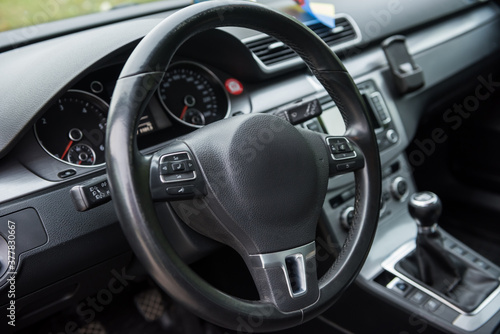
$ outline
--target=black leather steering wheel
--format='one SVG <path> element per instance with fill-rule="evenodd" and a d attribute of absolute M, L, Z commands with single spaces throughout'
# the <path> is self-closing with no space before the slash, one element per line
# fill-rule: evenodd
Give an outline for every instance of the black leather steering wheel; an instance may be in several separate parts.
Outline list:
<path fill-rule="evenodd" d="M 126 63 L 115 88 L 108 118 L 106 159 L 113 200 L 123 230 L 134 252 L 150 274 L 165 291 L 200 317 L 224 327 L 245 331 L 259 332 L 287 328 L 311 319 L 329 307 L 358 274 L 371 246 L 378 219 L 381 183 L 379 155 L 375 136 L 362 99 L 353 81 L 337 57 L 320 38 L 298 21 L 259 4 L 239 1 L 217 1 L 198 4 L 183 9 L 165 19 L 141 41 Z M 296 128 L 282 118 L 265 114 L 242 115 L 211 124 L 171 142 L 154 154 L 143 156 L 136 146 L 136 130 L 141 113 L 161 80 L 175 52 L 182 43 L 197 33 L 220 26 L 235 26 L 255 29 L 273 36 L 287 44 L 302 58 L 336 103 L 346 123 L 347 132 L 340 138 Z M 169 201 L 184 222 L 199 233 L 230 246 L 241 255 L 250 271 L 260 296 L 260 301 L 247 301 L 230 296 L 214 288 L 197 275 L 181 260 L 164 235 L 154 205 L 155 201 Z M 317 278 L 315 251 L 316 226 L 326 194 L 329 176 L 354 171 L 356 183 L 354 220 L 343 249 L 324 277 Z M 169 221 L 173 217 L 160 217 Z"/>

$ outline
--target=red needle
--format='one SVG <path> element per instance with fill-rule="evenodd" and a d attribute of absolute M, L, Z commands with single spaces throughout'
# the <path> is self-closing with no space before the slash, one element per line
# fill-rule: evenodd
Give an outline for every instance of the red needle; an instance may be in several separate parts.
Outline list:
<path fill-rule="evenodd" d="M 62 161 L 68 152 L 70 148 L 73 143 L 73 142 L 71 139 L 67 146 L 64 152 L 61 157 L 61 159 Z"/>
<path fill-rule="evenodd" d="M 181 113 L 180 118 L 182 121 L 184 117 L 188 108 L 188 107 L 189 106 L 185 105 Z"/>

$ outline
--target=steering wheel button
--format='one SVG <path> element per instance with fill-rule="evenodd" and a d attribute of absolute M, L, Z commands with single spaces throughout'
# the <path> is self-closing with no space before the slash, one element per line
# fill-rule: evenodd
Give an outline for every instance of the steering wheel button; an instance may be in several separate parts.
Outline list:
<path fill-rule="evenodd" d="M 349 150 L 347 146 L 348 145 L 343 144 L 339 144 L 341 145 L 338 145 L 338 150 L 341 152 L 347 151 Z"/>
<path fill-rule="evenodd" d="M 161 160 L 162 164 L 164 162 L 176 162 L 180 161 L 187 160 L 189 159 L 189 155 L 187 153 L 183 152 L 181 153 L 176 153 L 167 155 L 162 157 Z"/>
<path fill-rule="evenodd" d="M 167 193 L 171 195 L 190 195 L 194 193 L 194 185 L 184 185 L 186 186 L 182 186 L 170 187 L 166 188 Z"/>
<path fill-rule="evenodd" d="M 334 159 L 336 160 L 340 160 L 352 158 L 356 157 L 356 153 L 354 152 L 347 152 L 343 153 L 339 153 L 333 154 Z"/>
<path fill-rule="evenodd" d="M 340 171 L 346 171 L 352 169 L 356 166 L 356 161 L 353 161 L 351 162 L 339 164 L 336 167 L 337 170 Z"/>
<path fill-rule="evenodd" d="M 177 173 L 169 175 L 162 176 L 162 178 L 161 178 L 164 183 L 179 182 L 188 180 L 192 180 L 196 178 L 195 171 L 190 171 L 192 172 Z"/>
<path fill-rule="evenodd" d="M 346 145 L 348 144 L 346 139 L 344 138 L 330 138 L 328 139 L 330 144 L 333 144 L 339 146 L 337 145 L 342 145 L 342 144 Z"/>
<path fill-rule="evenodd" d="M 161 175 L 164 175 L 169 174 L 168 164 L 164 163 L 165 164 L 161 164 L 159 170 Z"/>
<path fill-rule="evenodd" d="M 179 171 L 184 171 L 185 169 L 185 165 L 183 161 L 179 162 L 171 163 L 171 167 L 172 171 L 176 172 Z"/>
<path fill-rule="evenodd" d="M 194 171 L 194 164 L 192 160 L 188 160 L 184 162 L 185 164 L 185 170 L 188 171 Z"/>

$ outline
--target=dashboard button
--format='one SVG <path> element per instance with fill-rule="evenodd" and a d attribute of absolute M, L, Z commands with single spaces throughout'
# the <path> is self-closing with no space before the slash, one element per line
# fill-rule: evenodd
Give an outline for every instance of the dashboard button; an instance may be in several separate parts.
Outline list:
<path fill-rule="evenodd" d="M 390 186 L 390 189 L 393 196 L 396 200 L 401 202 L 405 200 L 407 197 L 409 193 L 409 188 L 408 183 L 405 178 L 401 177 L 396 177 L 392 182 Z"/>
<path fill-rule="evenodd" d="M 407 294 L 411 288 L 410 288 L 409 284 L 397 277 L 396 277 L 385 286 L 389 289 L 397 293 L 398 294 L 403 296 Z"/>
<path fill-rule="evenodd" d="M 342 226 L 345 230 L 349 230 L 351 226 L 354 219 L 354 214 L 355 210 L 353 206 L 349 206 L 342 210 L 340 217 L 340 222 Z"/>
<path fill-rule="evenodd" d="M 431 312 L 435 312 L 439 307 L 442 304 L 436 300 L 431 298 L 424 304 L 424 308 L 429 311 Z"/>
<path fill-rule="evenodd" d="M 74 176 L 76 174 L 76 170 L 72 169 L 70 169 L 57 173 L 58 177 L 63 179 L 69 177 Z"/>
<path fill-rule="evenodd" d="M 475 264 L 481 268 L 486 269 L 486 270 L 490 268 L 489 267 L 485 262 L 480 259 L 476 258 L 474 261 Z"/>
<path fill-rule="evenodd" d="M 388 141 L 392 144 L 394 144 L 398 141 L 399 137 L 395 130 L 391 129 L 389 129 L 386 133 L 386 137 Z"/>
<path fill-rule="evenodd" d="M 453 248 L 453 251 L 457 254 L 461 256 L 465 256 L 467 253 L 467 251 L 461 247 L 457 245 L 456 244 Z"/>
<path fill-rule="evenodd" d="M 424 301 L 426 299 L 427 295 L 419 290 L 416 290 L 409 298 L 410 301 L 418 305 L 421 305 Z"/>

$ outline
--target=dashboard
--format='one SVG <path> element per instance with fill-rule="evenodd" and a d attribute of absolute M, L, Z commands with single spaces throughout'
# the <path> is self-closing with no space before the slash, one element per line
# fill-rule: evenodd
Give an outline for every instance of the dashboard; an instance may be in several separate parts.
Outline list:
<path fill-rule="evenodd" d="M 137 144 L 140 149 L 145 149 L 173 139 L 181 135 L 222 119 L 252 112 L 251 101 L 244 85 L 235 78 L 218 69 L 202 63 L 184 58 L 173 62 L 141 117 L 137 129 Z M 85 77 L 60 96 L 36 122 L 33 128 L 34 136 L 39 146 L 61 166 L 62 170 L 56 174 L 60 180 L 76 175 L 76 171 L 71 168 L 82 167 L 104 167 L 106 119 L 115 83 L 123 64 L 117 64 L 94 71 Z M 284 118 L 294 124 L 314 131 L 340 135 L 346 131 L 339 111 L 332 99 L 324 91 L 310 96 L 305 96 L 281 106 L 264 111 Z M 357 84 L 368 108 L 381 151 L 398 142 L 399 136 L 394 126 L 386 104 L 375 83 L 371 80 Z M 43 168 L 38 164 L 32 164 L 32 170 L 43 172 Z"/>
<path fill-rule="evenodd" d="M 161 10 L 131 19 L 104 23 L 72 32 L 49 37 L 51 31 L 39 30 L 43 41 L 29 42 L 7 51 L 5 35 L 0 36 L 0 87 L 3 97 L 0 107 L 0 221 L 13 220 L 20 221 L 23 247 L 16 258 L 22 271 L 17 286 L 23 292 L 19 302 L 27 318 L 37 319 L 53 311 L 38 307 L 44 303 L 57 309 L 92 292 L 97 285 L 80 283 L 97 272 L 108 272 L 131 262 L 130 250 L 119 227 L 106 181 L 105 142 L 106 119 L 115 84 L 126 60 L 143 36 L 164 18 L 187 3 L 181 1 L 171 3 Z M 428 102 L 453 85 L 459 85 L 469 69 L 497 58 L 499 50 L 500 7 L 494 2 L 445 0 L 440 6 L 431 1 L 402 1 L 402 14 L 394 12 L 389 26 L 372 14 L 388 9 L 384 1 L 371 1 L 372 11 L 359 9 L 352 1 L 338 1 L 338 29 L 332 33 L 322 31 L 319 24 L 282 1 L 273 2 L 272 6 L 298 18 L 321 36 L 339 56 L 355 81 L 367 107 L 378 140 L 383 173 L 383 188 L 379 228 L 372 252 L 359 276 L 379 289 L 375 280 L 381 268 L 381 260 L 405 241 L 415 237 L 415 231 L 406 212 L 408 194 L 416 190 L 412 175 L 412 166 L 405 153 Z M 208 124 L 227 118 L 253 113 L 269 113 L 284 118 L 295 126 L 332 135 L 343 135 L 346 128 L 337 106 L 301 60 L 282 43 L 258 32 L 245 29 L 228 27 L 206 32 L 194 37 L 181 47 L 137 124 L 137 145 L 143 153 L 155 152 L 168 142 Z M 405 34 L 408 51 L 422 69 L 426 84 L 420 90 L 403 94 L 399 91 L 380 42 L 396 33 Z M 328 227 L 341 244 L 352 219 L 354 176 L 346 173 L 330 179 L 323 212 Z M 215 246 L 179 227 L 179 231 L 168 231 L 170 239 L 185 260 L 194 261 L 201 249 Z M 457 312 L 434 321 L 447 328 L 462 315 Z M 4 267 L 0 265 L 0 291 L 7 287 Z M 1 293 L 0 305 L 8 304 L 6 294 Z M 96 281 L 106 282 L 107 276 L 98 277 Z M 482 317 L 481 325 L 490 320 Z M 477 50 L 466 55 L 465 50 Z"/>

